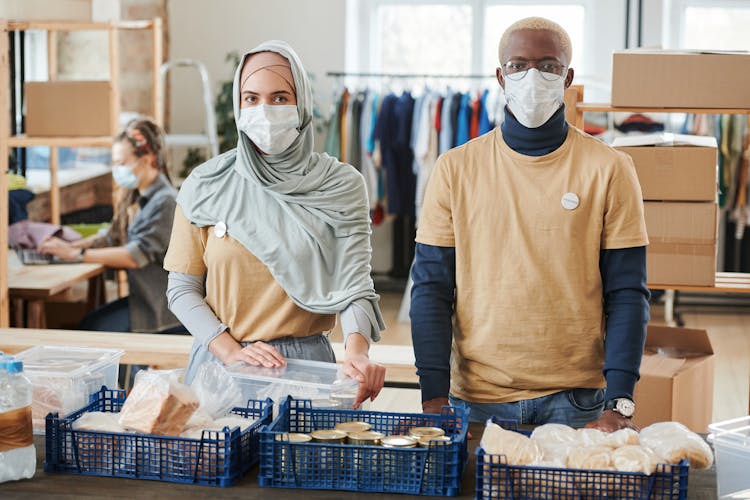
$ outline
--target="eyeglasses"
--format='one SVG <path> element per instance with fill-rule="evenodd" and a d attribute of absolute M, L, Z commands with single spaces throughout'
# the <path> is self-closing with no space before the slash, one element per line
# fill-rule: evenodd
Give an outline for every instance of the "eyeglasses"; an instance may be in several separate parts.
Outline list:
<path fill-rule="evenodd" d="M 537 69 L 545 80 L 552 81 L 558 80 L 562 77 L 566 67 L 551 59 L 544 59 L 542 60 L 512 60 L 508 61 L 500 66 L 503 70 L 505 77 L 512 80 L 519 80 L 523 79 L 532 67 Z"/>

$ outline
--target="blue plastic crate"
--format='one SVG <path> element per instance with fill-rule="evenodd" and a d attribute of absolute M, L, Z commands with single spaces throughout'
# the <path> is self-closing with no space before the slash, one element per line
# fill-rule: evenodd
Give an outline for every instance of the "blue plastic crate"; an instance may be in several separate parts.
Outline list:
<path fill-rule="evenodd" d="M 508 465 L 505 455 L 489 455 L 479 446 L 476 451 L 476 466 L 475 499 L 535 500 L 544 499 L 567 500 L 605 500 L 686 500 L 689 463 L 684 460 L 675 465 L 659 464 L 656 471 L 650 475 L 642 473 L 612 471 Z M 493 418 L 494 422 L 507 429 L 529 435 L 530 431 L 518 430 L 515 422 Z"/>
<path fill-rule="evenodd" d="M 99 392 L 92 394 L 90 404 L 66 417 L 59 417 L 56 413 L 46 416 L 46 452 L 44 468 L 46 472 L 155 480 L 180 483 L 227 487 L 235 483 L 259 461 L 259 429 L 272 421 L 272 400 L 259 401 L 249 400 L 246 408 L 233 408 L 233 413 L 248 418 L 258 418 L 256 422 L 241 433 L 238 426 L 231 430 L 225 428 L 222 432 L 204 431 L 200 439 L 194 439 L 144 434 L 72 430 L 73 422 L 85 413 L 94 411 L 119 412 L 125 400 L 125 392 L 120 390 L 109 390 L 103 387 Z"/>
<path fill-rule="evenodd" d="M 290 397 L 281 403 L 278 416 L 271 424 L 261 429 L 259 484 L 266 487 L 317 489 L 399 493 L 438 496 L 456 496 L 460 493 L 462 476 L 468 458 L 467 447 L 468 409 L 463 407 L 444 407 L 440 414 L 418 414 L 312 408 L 310 400 L 296 400 Z M 395 449 L 376 446 L 359 446 L 344 444 L 292 443 L 281 439 L 284 433 L 309 433 L 315 430 L 332 429 L 336 424 L 353 420 L 369 422 L 374 430 L 390 435 L 407 433 L 411 427 L 420 426 L 441 427 L 454 442 L 427 448 Z"/>

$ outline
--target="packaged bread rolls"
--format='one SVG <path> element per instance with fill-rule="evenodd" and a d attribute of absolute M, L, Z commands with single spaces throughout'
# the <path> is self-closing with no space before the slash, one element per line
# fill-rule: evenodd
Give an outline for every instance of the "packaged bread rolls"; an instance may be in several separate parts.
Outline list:
<path fill-rule="evenodd" d="M 167 372 L 162 372 L 155 370 L 140 371 L 136 376 L 135 384 L 122 407 L 119 422 L 123 427 L 142 433 L 162 435 L 177 436 L 184 430 L 187 422 L 199 406 L 198 401 L 189 387 L 177 381 L 176 377 Z"/>
<path fill-rule="evenodd" d="M 709 468 L 713 462 L 713 454 L 711 449 L 702 437 L 691 431 L 681 423 L 675 422 L 659 422 L 642 429 L 640 435 L 641 444 L 649 448 L 663 461 L 670 464 L 675 464 L 684 459 L 689 459 L 691 467 L 702 469 Z"/>
<path fill-rule="evenodd" d="M 616 470 L 624 472 L 641 472 L 650 475 L 655 471 L 659 459 L 650 448 L 639 445 L 627 445 L 616 449 L 612 453 L 612 464 Z"/>
<path fill-rule="evenodd" d="M 517 432 L 505 430 L 498 425 L 488 420 L 480 444 L 487 454 L 494 455 L 505 455 L 509 465 L 528 465 L 542 459 L 543 454 L 536 441 L 532 440 L 528 437 Z"/>
<path fill-rule="evenodd" d="M 640 444 L 640 438 L 638 432 L 632 429 L 624 428 L 610 433 L 605 433 L 603 441 L 603 444 L 615 449 L 626 446 Z"/>
<path fill-rule="evenodd" d="M 569 468 L 582 469 L 609 470 L 613 470 L 612 459 L 612 451 L 609 447 L 603 446 L 582 446 L 570 450 L 567 459 L 567 465 Z"/>

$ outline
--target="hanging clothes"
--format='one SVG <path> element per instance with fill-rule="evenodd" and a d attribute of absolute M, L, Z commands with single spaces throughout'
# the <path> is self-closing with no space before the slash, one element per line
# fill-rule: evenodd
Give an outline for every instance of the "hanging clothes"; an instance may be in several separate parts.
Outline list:
<path fill-rule="evenodd" d="M 454 146 L 459 146 L 464 144 L 470 140 L 470 124 L 472 117 L 472 109 L 470 103 L 470 94 L 466 93 L 461 95 L 457 120 L 457 128 Z"/>

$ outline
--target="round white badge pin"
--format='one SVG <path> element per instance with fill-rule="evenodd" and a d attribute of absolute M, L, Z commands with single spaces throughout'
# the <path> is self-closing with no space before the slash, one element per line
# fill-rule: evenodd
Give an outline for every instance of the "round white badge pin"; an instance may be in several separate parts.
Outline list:
<path fill-rule="evenodd" d="M 226 224 L 222 221 L 220 221 L 214 226 L 214 230 L 215 236 L 219 238 L 223 238 L 226 234 L 227 230 L 227 228 Z"/>
<path fill-rule="evenodd" d="M 562 206 L 567 210 L 572 210 L 576 209 L 579 205 L 580 199 L 575 193 L 569 192 L 563 195 L 561 201 Z"/>

